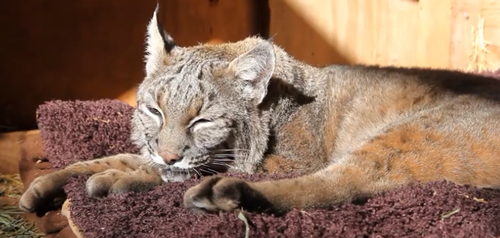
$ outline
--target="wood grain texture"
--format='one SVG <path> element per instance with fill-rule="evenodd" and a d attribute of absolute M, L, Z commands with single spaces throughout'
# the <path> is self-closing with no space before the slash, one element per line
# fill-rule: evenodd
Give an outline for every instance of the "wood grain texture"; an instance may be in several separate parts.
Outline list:
<path fill-rule="evenodd" d="M 1 44 L 3 57 L 7 59 L 0 64 L 0 125 L 8 126 L 16 129 L 35 128 L 35 111 L 38 105 L 45 101 L 54 99 L 69 100 L 87 100 L 105 98 L 114 98 L 138 84 L 143 79 L 143 45 L 146 26 L 157 0 L 137 1 L 109 1 L 87 0 L 64 1 L 58 0 L 46 2 L 30 0 L 24 1 L 0 1 L 0 24 L 2 28 Z"/>
<path fill-rule="evenodd" d="M 484 20 L 483 36 L 489 50 L 483 56 L 487 62 L 486 68 L 493 69 L 500 67 L 500 0 L 338 0 L 158 0 L 105 1 L 85 0 L 40 2 L 32 0 L 20 1 L 0 1 L 0 25 L 2 29 L 0 48 L 4 59 L 0 65 L 0 131 L 30 129 L 35 128 L 35 110 L 39 104 L 51 99 L 72 100 L 89 100 L 105 98 L 117 98 L 130 104 L 135 105 L 135 88 L 143 78 L 143 50 L 146 25 L 157 2 L 161 4 L 161 17 L 167 30 L 181 46 L 191 46 L 202 42 L 215 43 L 240 40 L 248 36 L 258 34 L 270 37 L 297 58 L 315 65 L 342 64 L 368 64 L 446 68 L 464 70 L 471 65 L 471 57 L 475 35 L 473 31 Z"/>
<path fill-rule="evenodd" d="M 190 46 L 208 42 L 213 43 L 220 43 L 228 41 L 237 41 L 253 35 L 264 35 L 268 32 L 264 32 L 263 25 L 266 20 L 266 15 L 267 1 L 257 0 L 240 0 L 236 1 L 232 0 L 164 0 L 162 6 L 162 10 L 164 26 L 167 31 L 180 46 Z"/>
<path fill-rule="evenodd" d="M 485 66 L 488 69 L 497 69 L 500 65 L 500 1 L 496 0 L 461 0 L 455 1 L 452 10 L 452 23 L 451 34 L 452 32 L 450 59 L 450 68 L 457 69 L 464 69 L 477 67 L 471 59 L 475 51 L 474 46 L 476 37 L 484 37 L 484 43 L 488 43 L 486 47 L 489 52 L 482 55 L 487 63 Z M 481 21 L 484 21 L 484 25 L 481 36 L 478 31 Z"/>
<path fill-rule="evenodd" d="M 484 39 L 492 43 L 487 46 L 489 53 L 484 56 L 488 62 L 487 69 L 495 69 L 500 67 L 500 0 L 422 0 L 418 1 L 404 0 L 318 0 L 314 1 L 298 0 L 269 0 L 271 10 L 270 35 L 276 35 L 275 41 L 296 57 L 311 64 L 322 65 L 339 63 L 411 66 L 466 70 L 471 61 L 472 43 L 474 39 L 473 28 L 478 26 L 479 20 L 484 19 Z"/>
<path fill-rule="evenodd" d="M 437 68 L 449 68 L 449 63 L 451 39 L 452 13 L 452 0 L 442 0 L 438 1 L 428 0 L 419 0 L 419 7 L 418 38 L 416 47 L 417 51 L 417 65 L 422 67 Z"/>
<path fill-rule="evenodd" d="M 332 2 L 323 0 L 313 1 L 287 0 L 285 1 L 277 0 L 270 0 L 269 5 L 271 10 L 270 27 L 269 37 L 273 37 L 274 42 L 280 45 L 292 55 L 299 59 L 315 65 L 324 65 L 334 63 L 349 63 L 350 59 L 337 48 L 336 38 L 334 26 L 335 20 L 329 10 L 332 9 Z M 329 30 L 321 30 L 327 28 Z"/>
<path fill-rule="evenodd" d="M 38 130 L 33 130 L 31 131 L 24 131 L 5 133 L 0 133 L 0 174 L 13 174 L 19 172 L 19 162 L 22 158 L 29 157 L 32 159 L 39 155 L 41 156 L 43 147 L 41 143 L 40 135 Z"/>
<path fill-rule="evenodd" d="M 235 41 L 251 35 L 261 33 L 262 19 L 254 15 L 262 11 L 262 5 L 267 6 L 267 1 L 233 0 L 139 0 L 124 1 L 74 0 L 70 1 L 56 0 L 46 2 L 28 0 L 24 1 L 0 1 L 0 25 L 2 29 L 0 40 L 0 50 L 4 59 L 0 65 L 0 131 L 31 129 L 36 127 L 35 112 L 38 105 L 51 99 L 70 100 L 93 100 L 105 98 L 116 98 L 135 105 L 135 88 L 144 78 L 143 62 L 144 41 L 146 26 L 158 1 L 165 27 L 182 46 L 194 45 L 200 42 L 212 42 Z"/>

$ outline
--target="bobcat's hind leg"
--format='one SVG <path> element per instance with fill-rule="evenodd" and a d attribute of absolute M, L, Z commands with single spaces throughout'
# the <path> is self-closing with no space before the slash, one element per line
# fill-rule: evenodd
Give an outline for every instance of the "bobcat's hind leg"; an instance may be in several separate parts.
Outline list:
<path fill-rule="evenodd" d="M 135 174 L 142 173 L 146 169 L 140 156 L 132 154 L 120 154 L 118 155 L 93 160 L 75 163 L 65 168 L 39 177 L 34 180 L 26 190 L 19 200 L 19 206 L 22 210 L 30 212 L 35 212 L 39 215 L 43 215 L 46 212 L 54 209 L 61 205 L 65 198 L 65 194 L 63 188 L 70 177 L 81 175 L 101 174 L 107 170 L 111 169 L 128 174 L 127 181 L 132 181 L 137 177 L 140 181 L 142 176 L 132 176 Z M 157 181 L 158 185 L 161 181 L 159 174 L 153 169 L 148 169 L 147 173 L 150 173 L 149 180 L 152 184 Z M 126 191 L 126 189 L 132 189 L 137 187 L 124 185 L 115 191 Z M 114 186 L 113 182 L 108 189 Z M 156 176 L 157 180 L 150 178 Z M 100 185 L 101 189 L 106 185 Z M 123 181 L 119 183 L 125 183 L 125 179 Z M 117 179 L 115 182 L 121 181 Z M 152 186 L 150 183 L 148 186 Z"/>

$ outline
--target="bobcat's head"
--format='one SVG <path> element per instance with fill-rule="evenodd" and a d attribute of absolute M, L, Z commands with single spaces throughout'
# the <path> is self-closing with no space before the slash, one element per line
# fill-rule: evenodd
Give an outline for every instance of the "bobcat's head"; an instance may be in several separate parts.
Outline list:
<path fill-rule="evenodd" d="M 164 180 L 181 181 L 196 173 L 203 172 L 211 173 L 217 165 L 229 165 L 241 170 L 253 170 L 245 164 L 257 163 L 253 157 L 262 156 L 267 140 L 267 128 L 258 107 L 266 96 L 268 83 L 273 73 L 275 64 L 275 55 L 272 43 L 262 39 L 252 37 L 239 42 L 217 45 L 202 45 L 191 47 L 177 46 L 174 41 L 161 27 L 157 19 L 157 8 L 147 28 L 146 51 L 146 77 L 139 87 L 137 95 L 137 105 L 132 122 L 132 139 L 141 150 L 142 156 L 163 171 Z"/>

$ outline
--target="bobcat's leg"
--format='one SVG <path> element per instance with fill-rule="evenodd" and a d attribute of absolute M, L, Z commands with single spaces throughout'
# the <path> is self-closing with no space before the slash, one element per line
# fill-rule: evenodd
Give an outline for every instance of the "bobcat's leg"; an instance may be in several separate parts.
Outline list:
<path fill-rule="evenodd" d="M 484 140 L 492 143 L 472 143 L 466 147 L 455 139 L 456 135 L 450 135 L 433 132 L 433 128 L 423 127 L 418 124 L 406 124 L 392 129 L 381 135 L 341 158 L 335 158 L 335 162 L 317 172 L 297 178 L 272 181 L 250 182 L 232 178 L 211 177 L 187 191 L 184 197 L 184 203 L 187 208 L 202 211 L 230 211 L 241 207 L 247 210 L 277 212 L 286 211 L 292 208 L 298 208 L 325 207 L 333 204 L 352 201 L 359 198 L 364 198 L 412 182 L 424 182 L 440 180 L 446 180 L 460 184 L 468 184 L 481 187 L 500 187 L 500 164 L 497 156 L 498 148 L 492 139 Z"/>
<path fill-rule="evenodd" d="M 254 212 L 280 213 L 295 208 L 301 209 L 325 207 L 337 203 L 349 202 L 359 198 L 364 198 L 400 185 L 409 181 L 404 176 L 399 180 L 388 181 L 384 173 L 376 168 L 376 164 L 369 161 L 359 161 L 355 163 L 346 163 L 334 164 L 316 173 L 296 178 L 270 181 L 248 182 L 240 179 L 220 177 L 209 177 L 196 186 L 189 189 L 184 195 L 184 204 L 188 209 L 198 212 L 207 212 L 230 211 L 242 208 L 247 211 Z"/>
<path fill-rule="evenodd" d="M 80 175 L 92 175 L 87 182 L 87 189 L 90 195 L 95 196 L 102 196 L 110 193 L 147 190 L 161 183 L 161 178 L 157 170 L 144 165 L 140 156 L 132 154 L 120 154 L 118 155 L 93 160 L 75 163 L 63 169 L 39 177 L 34 180 L 26 190 L 20 199 L 19 206 L 23 210 L 40 214 L 53 209 L 62 204 L 65 197 L 63 187 L 70 177 Z"/>

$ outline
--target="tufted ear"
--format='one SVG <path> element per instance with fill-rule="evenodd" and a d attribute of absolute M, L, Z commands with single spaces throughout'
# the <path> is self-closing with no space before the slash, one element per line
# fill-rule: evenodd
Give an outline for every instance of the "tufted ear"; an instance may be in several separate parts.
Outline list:
<path fill-rule="evenodd" d="M 166 57 L 173 51 L 177 48 L 176 44 L 169 34 L 164 30 L 161 24 L 158 19 L 157 14 L 158 16 L 159 5 L 157 5 L 152 18 L 149 23 L 147 28 L 146 45 L 146 55 L 145 59 L 146 63 L 146 72 L 148 75 L 152 73 L 158 69 L 164 61 L 162 60 Z"/>
<path fill-rule="evenodd" d="M 253 101 L 257 105 L 261 103 L 267 93 L 267 87 L 274 71 L 275 65 L 275 54 L 273 45 L 269 42 L 263 41 L 253 48 L 238 57 L 231 62 L 229 66 L 235 74 L 238 80 L 243 80 L 245 83 L 242 94 L 245 97 Z"/>

